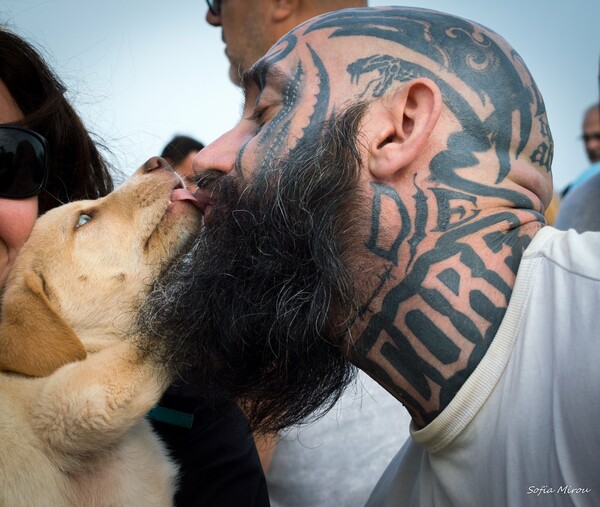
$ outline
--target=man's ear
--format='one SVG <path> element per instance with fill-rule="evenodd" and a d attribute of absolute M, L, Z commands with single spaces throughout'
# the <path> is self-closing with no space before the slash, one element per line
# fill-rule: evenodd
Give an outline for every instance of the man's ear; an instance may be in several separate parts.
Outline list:
<path fill-rule="evenodd" d="M 419 78 L 406 83 L 372 106 L 372 113 L 368 117 L 368 125 L 365 125 L 365 132 L 369 145 L 369 170 L 376 178 L 384 180 L 392 177 L 395 172 L 405 167 L 415 160 L 425 147 L 442 111 L 442 97 L 439 88 L 431 79 Z"/>
<path fill-rule="evenodd" d="M 22 286 L 5 294 L 0 324 L 0 371 L 10 371 L 32 376 L 48 376 L 65 363 L 86 359 L 85 348 L 72 329 L 57 312 L 44 292 L 42 279 L 32 270 L 24 274 Z"/>
<path fill-rule="evenodd" d="M 273 6 L 271 14 L 272 17 L 272 21 L 281 23 L 286 21 L 297 12 L 301 2 L 301 0 L 272 0 Z"/>

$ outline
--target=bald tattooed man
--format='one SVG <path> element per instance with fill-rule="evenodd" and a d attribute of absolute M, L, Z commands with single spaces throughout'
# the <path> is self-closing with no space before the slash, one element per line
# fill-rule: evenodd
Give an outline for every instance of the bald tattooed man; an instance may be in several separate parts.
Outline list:
<path fill-rule="evenodd" d="M 476 23 L 435 11 L 392 7 L 342 10 L 314 18 L 288 33 L 242 76 L 246 102 L 239 123 L 199 153 L 194 162 L 204 220 L 191 256 L 165 271 L 139 320 L 148 352 L 162 354 L 168 367 L 193 364 L 194 382 L 216 395 L 243 400 L 250 422 L 257 431 L 278 431 L 332 405 L 351 378 L 354 365 L 368 373 L 402 403 L 412 418 L 411 437 L 391 463 L 372 494 L 367 505 L 454 506 L 600 505 L 599 434 L 600 337 L 593 314 L 600 308 L 600 235 L 558 231 L 546 225 L 543 214 L 552 197 L 551 165 L 553 145 L 542 96 L 520 55 L 501 36 Z"/>

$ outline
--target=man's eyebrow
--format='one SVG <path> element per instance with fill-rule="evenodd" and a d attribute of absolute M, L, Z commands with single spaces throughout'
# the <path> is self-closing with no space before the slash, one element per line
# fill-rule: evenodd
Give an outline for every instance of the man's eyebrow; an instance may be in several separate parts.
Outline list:
<path fill-rule="evenodd" d="M 267 85 L 267 81 L 277 84 L 277 88 L 282 90 L 286 88 L 291 80 L 288 74 L 283 71 L 278 67 L 263 59 L 261 59 L 242 74 L 241 81 L 243 89 L 246 95 L 249 89 L 255 86 L 260 94 Z"/>

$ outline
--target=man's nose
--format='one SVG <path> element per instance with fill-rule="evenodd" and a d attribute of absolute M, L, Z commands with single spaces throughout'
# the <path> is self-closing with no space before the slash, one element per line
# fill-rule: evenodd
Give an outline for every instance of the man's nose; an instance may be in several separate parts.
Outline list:
<path fill-rule="evenodd" d="M 599 133 L 592 136 L 587 140 L 585 142 L 586 147 L 596 147 L 600 146 L 600 133 Z"/>
<path fill-rule="evenodd" d="M 216 14 L 212 13 L 210 9 L 207 9 L 206 18 L 207 23 L 211 25 L 216 27 L 221 26 L 221 16 Z"/>
<path fill-rule="evenodd" d="M 227 174 L 234 169 L 241 148 L 246 138 L 232 130 L 205 147 L 195 156 L 192 164 L 194 175 L 207 170 L 217 170 Z"/>

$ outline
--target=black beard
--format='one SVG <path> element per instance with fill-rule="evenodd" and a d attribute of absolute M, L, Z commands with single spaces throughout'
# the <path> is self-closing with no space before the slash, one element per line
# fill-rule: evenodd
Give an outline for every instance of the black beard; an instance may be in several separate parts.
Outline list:
<path fill-rule="evenodd" d="M 218 195 L 217 202 L 188 257 L 164 271 L 140 314 L 140 346 L 207 394 L 230 397 L 240 402 L 254 431 L 276 431 L 324 413 L 334 404 L 354 375 L 354 368 L 346 358 L 352 325 L 357 318 L 362 298 L 357 291 L 359 270 L 348 268 L 359 262 L 368 216 L 359 188 L 361 166 L 357 140 L 358 125 L 366 108 L 363 104 L 352 107 L 329 122 L 316 135 L 303 137 L 287 159 L 272 166 L 259 168 L 251 181 L 244 181 L 238 169 L 225 176 L 212 170 L 199 178 L 199 184 Z"/>

